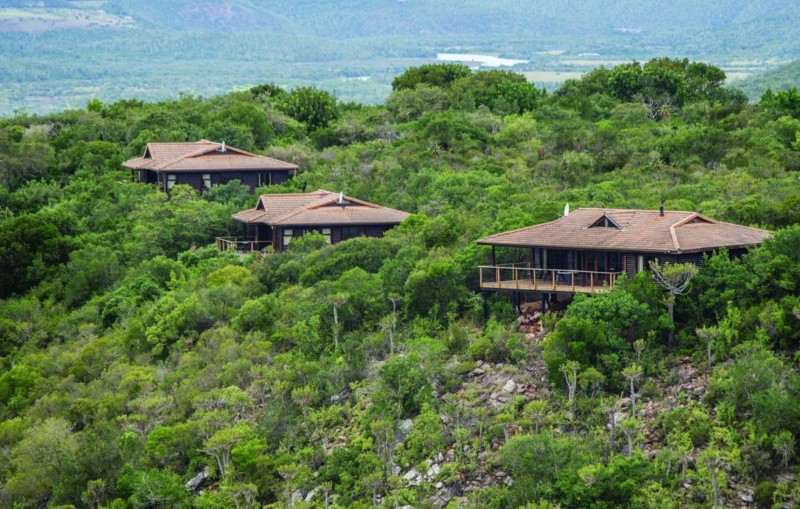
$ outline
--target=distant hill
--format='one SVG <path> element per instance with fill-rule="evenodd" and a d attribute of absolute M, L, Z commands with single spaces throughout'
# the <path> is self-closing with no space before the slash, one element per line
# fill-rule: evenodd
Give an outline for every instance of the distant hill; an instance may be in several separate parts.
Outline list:
<path fill-rule="evenodd" d="M 800 59 L 790 63 L 747 79 L 735 82 L 734 86 L 741 89 L 753 100 L 758 100 L 767 89 L 778 90 L 789 89 L 793 87 L 800 87 Z"/>
<path fill-rule="evenodd" d="M 126 96 L 154 100 L 172 96 L 179 92 L 206 96 L 269 81 L 288 87 L 312 85 L 334 92 L 343 99 L 368 103 L 380 102 L 389 94 L 391 78 L 411 66 L 435 61 L 437 53 L 484 54 L 530 61 L 513 68 L 538 77 L 537 85 L 554 88 L 566 77 L 601 66 L 665 56 L 709 62 L 731 72 L 751 75 L 800 56 L 800 8 L 793 2 L 774 0 L 677 0 L 670 2 L 631 0 L 495 0 L 344 0 L 335 2 L 319 0 L 227 0 L 221 1 L 151 0 L 7 0 L 0 3 L 0 116 L 21 108 L 37 113 L 84 105 L 87 99 L 115 100 Z"/>
<path fill-rule="evenodd" d="M 109 0 L 101 7 L 110 13 L 135 18 L 142 28 L 164 28 L 178 30 L 212 29 L 221 31 L 242 30 L 278 30 L 287 35 L 309 34 L 340 39 L 356 36 L 484 34 L 487 30 L 509 34 L 526 34 L 532 29 L 550 32 L 565 30 L 576 33 L 586 30 L 603 30 L 662 31 L 671 27 L 682 27 L 686 29 L 714 29 L 766 20 L 771 24 L 789 25 L 796 10 L 794 3 L 774 0 L 700 2 L 692 0 L 678 0 L 671 2 L 620 0 L 611 4 L 606 0 L 538 0 L 523 2 L 516 0 L 497 0 L 490 2 L 478 0 L 353 0 L 334 2 L 315 0 L 274 0 L 267 2 L 248 0 L 211 1 L 169 0 L 154 2 L 147 0 Z"/>

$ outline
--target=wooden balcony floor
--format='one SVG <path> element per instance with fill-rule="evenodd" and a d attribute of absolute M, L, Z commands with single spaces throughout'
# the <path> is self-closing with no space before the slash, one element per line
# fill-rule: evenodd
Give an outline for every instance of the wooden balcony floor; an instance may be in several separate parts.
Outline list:
<path fill-rule="evenodd" d="M 499 282 L 489 282 L 485 281 L 481 283 L 481 288 L 485 290 L 516 291 L 521 291 L 555 293 L 599 293 L 607 291 L 611 288 L 600 284 L 592 286 L 574 285 L 556 282 L 555 286 L 549 282 L 543 282 L 537 281 L 535 286 L 531 280 L 508 280 Z"/>

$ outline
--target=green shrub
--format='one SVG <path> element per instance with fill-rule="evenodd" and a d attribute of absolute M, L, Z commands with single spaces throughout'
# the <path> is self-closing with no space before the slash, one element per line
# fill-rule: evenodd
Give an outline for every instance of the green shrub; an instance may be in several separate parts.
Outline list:
<path fill-rule="evenodd" d="M 771 481 L 764 481 L 757 485 L 754 491 L 753 497 L 757 508 L 760 509 L 769 509 L 773 506 L 774 496 L 776 489 L 775 483 Z"/>

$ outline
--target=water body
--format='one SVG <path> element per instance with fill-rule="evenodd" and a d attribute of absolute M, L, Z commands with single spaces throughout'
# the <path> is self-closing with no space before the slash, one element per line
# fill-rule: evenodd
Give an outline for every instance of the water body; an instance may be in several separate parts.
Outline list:
<path fill-rule="evenodd" d="M 530 62 L 527 60 L 519 60 L 498 58 L 494 56 L 470 54 L 461 54 L 439 53 L 437 56 L 437 60 L 442 61 L 446 61 L 472 63 L 476 63 L 477 65 L 489 67 L 508 66 Z"/>

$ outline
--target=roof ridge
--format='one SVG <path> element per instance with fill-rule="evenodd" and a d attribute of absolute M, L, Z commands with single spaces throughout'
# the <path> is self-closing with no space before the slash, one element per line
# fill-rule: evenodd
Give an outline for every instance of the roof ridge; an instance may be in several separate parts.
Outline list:
<path fill-rule="evenodd" d="M 188 158 L 197 155 L 207 152 L 211 147 L 205 145 L 204 147 L 196 149 L 197 150 L 187 152 L 176 157 L 171 159 L 167 160 L 160 164 L 156 164 L 157 169 L 162 170 L 171 166 L 176 163 Z M 188 142 L 192 144 L 198 144 L 202 142 Z M 153 158 L 154 162 L 157 159 Z M 213 144 L 215 142 L 208 142 Z M 218 147 L 222 145 L 217 144 Z M 163 143 L 169 143 L 168 141 Z"/>
<path fill-rule="evenodd" d="M 700 218 L 707 222 L 711 224 L 718 224 L 718 221 L 695 212 L 684 218 L 679 221 L 672 226 L 675 227 L 679 227 L 684 225 L 690 222 L 695 219 Z"/>
<path fill-rule="evenodd" d="M 310 207 L 318 201 L 326 200 L 326 201 L 322 203 L 327 203 L 327 199 L 328 200 L 336 198 L 334 194 L 330 197 L 324 197 L 317 200 L 308 204 L 303 205 L 297 208 L 282 216 L 274 218 L 273 223 L 276 224 L 308 210 L 314 210 Z M 296 193 L 299 195 L 304 193 Z"/>
<path fill-rule="evenodd" d="M 660 211 L 655 209 L 620 208 L 594 207 L 580 207 L 575 209 L 572 213 L 577 212 L 581 210 L 600 210 L 608 212 L 632 212 L 655 213 L 660 213 Z M 665 210 L 665 213 L 676 213 L 697 214 L 697 212 L 685 210 Z"/>
<path fill-rule="evenodd" d="M 316 191 L 303 193 L 268 193 L 260 195 L 260 198 L 266 197 L 285 196 L 300 196 L 318 194 L 322 193 L 337 194 L 323 189 L 317 189 Z"/>
<path fill-rule="evenodd" d="M 314 210 L 321 207 L 331 204 L 333 202 L 338 201 L 338 196 L 332 194 L 328 196 L 321 197 L 317 200 L 310 203 L 302 207 L 303 210 Z"/>
<path fill-rule="evenodd" d="M 362 200 L 345 195 L 344 196 L 342 192 L 342 199 L 347 201 L 354 202 L 366 207 L 378 209 L 378 208 L 382 208 L 386 209 L 388 207 L 385 207 Z M 310 210 L 326 206 L 331 202 L 326 201 L 317 204 L 309 205 L 306 209 Z M 339 197 L 336 193 L 332 193 L 331 199 L 338 201 Z"/>
<path fill-rule="evenodd" d="M 681 251 L 681 247 L 675 230 L 675 225 L 670 225 L 669 230 L 673 246 L 676 250 L 680 252 Z"/>
<path fill-rule="evenodd" d="M 186 159 L 193 158 L 213 151 L 217 151 L 224 145 L 216 142 L 209 142 L 211 146 L 207 145 L 194 151 L 186 153 L 159 166 L 159 169 L 166 169 L 173 165 Z M 239 153 L 255 157 L 254 155 L 233 147 L 226 147 L 226 151 L 230 150 Z M 198 144 L 202 142 L 194 142 Z"/>

